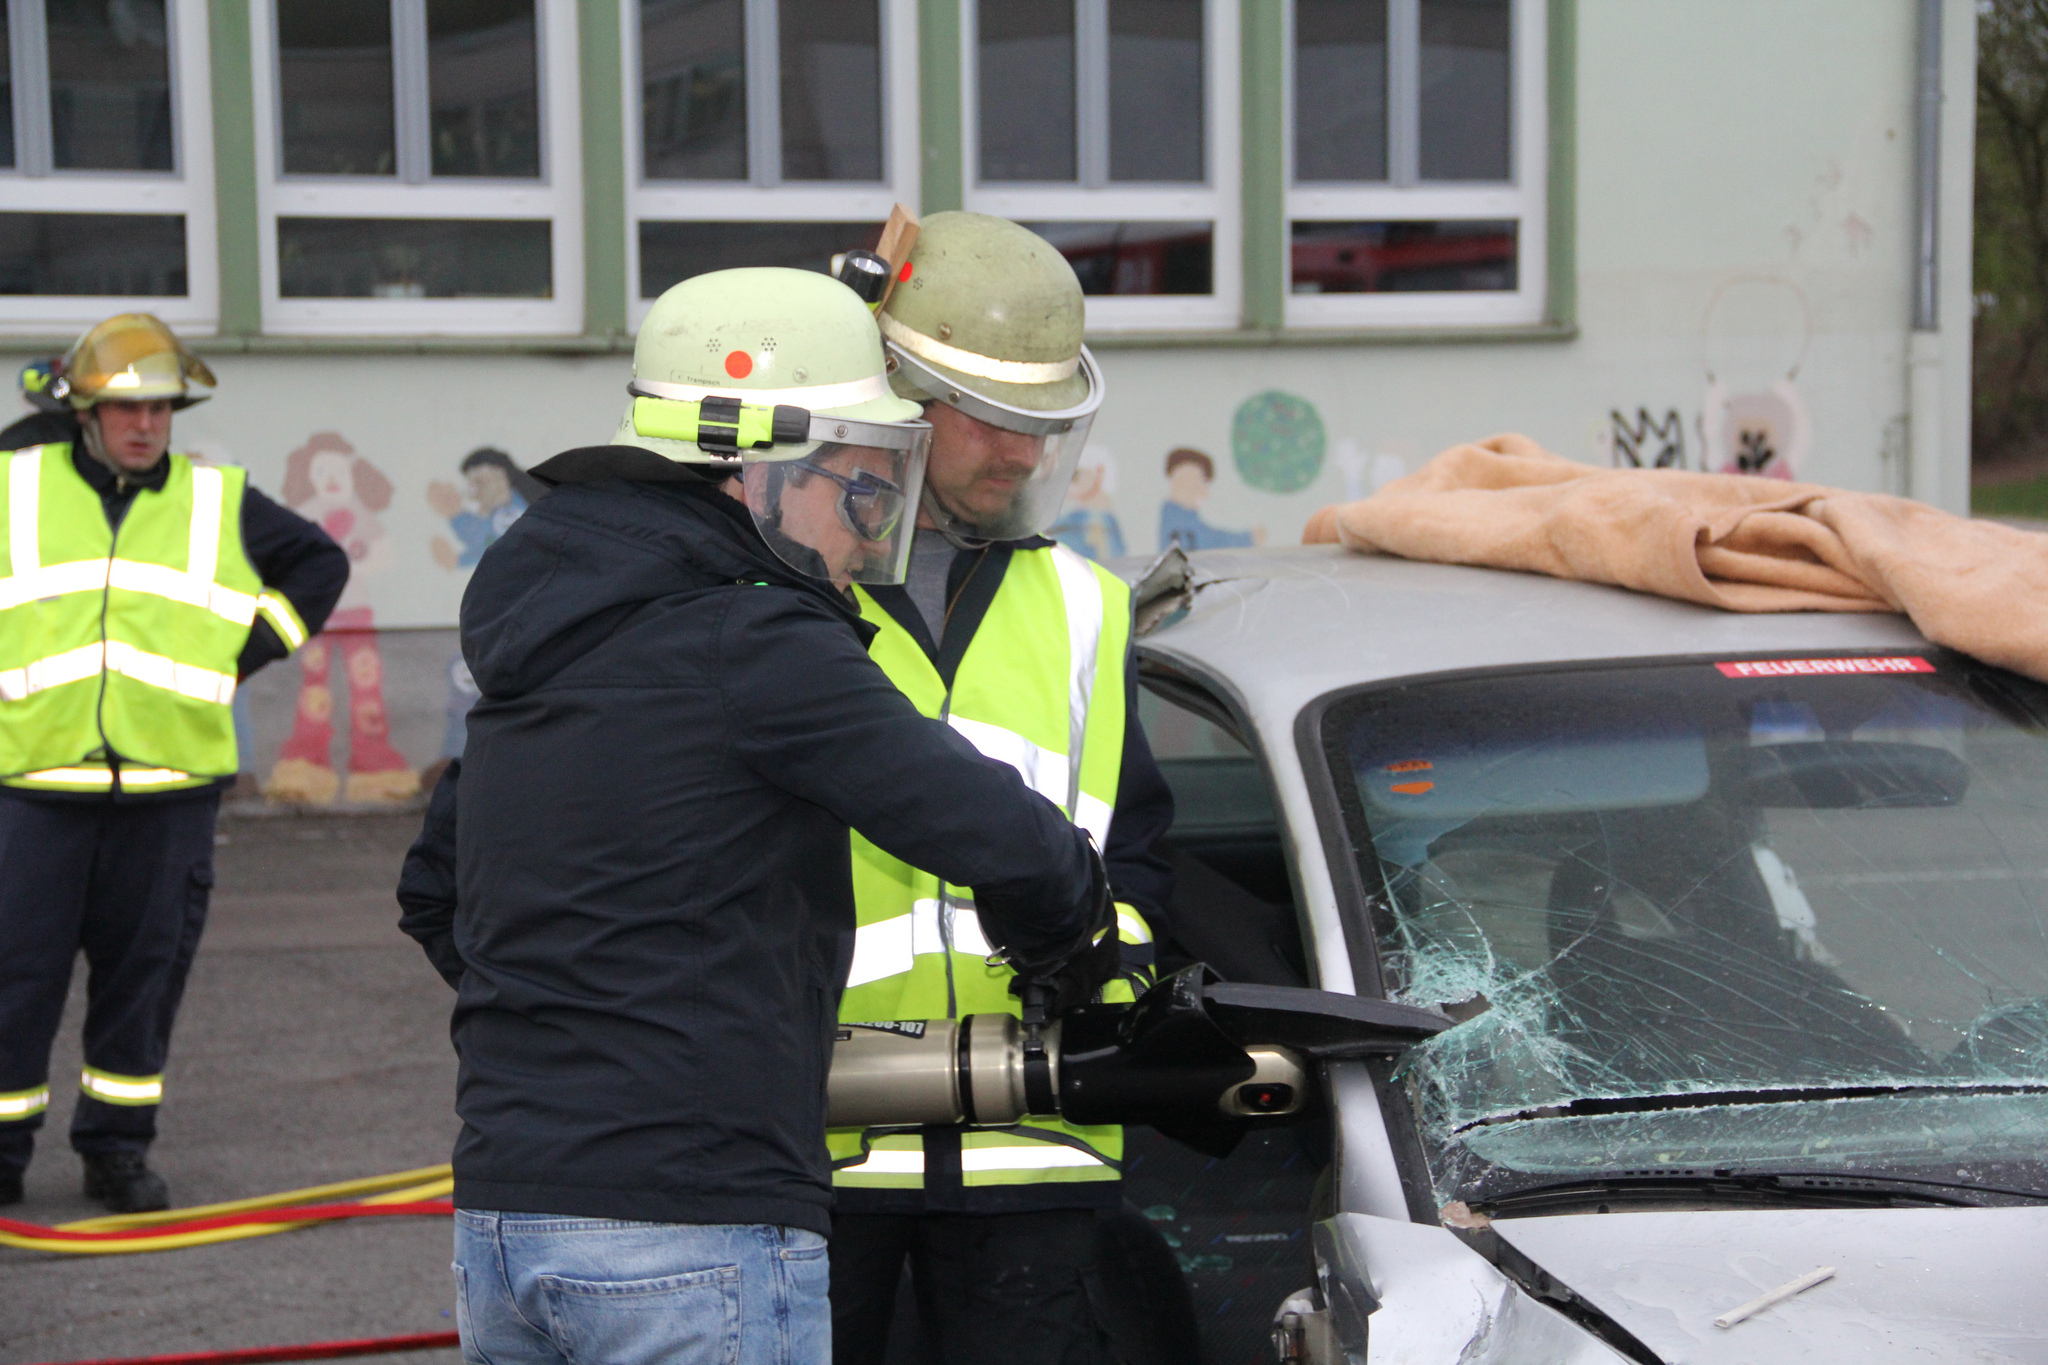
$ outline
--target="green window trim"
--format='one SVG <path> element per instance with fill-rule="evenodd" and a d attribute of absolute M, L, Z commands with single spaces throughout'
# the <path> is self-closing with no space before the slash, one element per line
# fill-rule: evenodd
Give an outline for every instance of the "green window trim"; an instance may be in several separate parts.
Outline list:
<path fill-rule="evenodd" d="M 621 6 L 614 0 L 578 0 L 579 83 L 582 139 L 584 282 L 583 338 L 608 344 L 587 349 L 619 349 L 608 343 L 629 337 L 628 317 L 629 297 L 626 189 L 627 182 Z"/>
<path fill-rule="evenodd" d="M 602 354 L 630 352 L 622 25 L 618 0 L 578 0 L 585 272 L 584 332 L 575 336 L 271 336 L 261 333 L 260 247 L 249 0 L 208 0 L 219 267 L 219 336 L 194 340 L 196 349 L 215 354 Z M 1286 328 L 1283 323 L 1287 286 L 1285 0 L 1240 0 L 1243 326 L 1193 331 L 1109 332 L 1091 335 L 1089 344 L 1103 350 L 1259 347 L 1553 343 L 1576 339 L 1576 108 L 1577 0 L 1526 0 L 1546 5 L 1547 120 L 1547 279 L 1545 321 L 1534 325 L 1400 328 Z M 961 0 L 919 0 L 920 209 L 927 213 L 959 207 L 964 199 Z M 63 350 L 71 337 L 0 337 L 0 349 L 22 352 Z"/>
<path fill-rule="evenodd" d="M 217 329 L 223 337 L 255 335 L 261 331 L 260 240 L 254 112 L 254 78 L 249 0 L 211 0 L 207 11 L 218 265 Z"/>

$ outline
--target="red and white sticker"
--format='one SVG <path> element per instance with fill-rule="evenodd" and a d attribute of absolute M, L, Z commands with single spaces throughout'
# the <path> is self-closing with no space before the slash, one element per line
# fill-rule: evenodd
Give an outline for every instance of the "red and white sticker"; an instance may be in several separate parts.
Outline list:
<path fill-rule="evenodd" d="M 1921 657 L 1899 656 L 1895 657 L 1855 657 L 1767 660 L 1739 662 L 1719 662 L 1714 665 L 1720 673 L 1731 678 L 1857 674 L 1933 673 L 1937 671 L 1932 663 Z"/>

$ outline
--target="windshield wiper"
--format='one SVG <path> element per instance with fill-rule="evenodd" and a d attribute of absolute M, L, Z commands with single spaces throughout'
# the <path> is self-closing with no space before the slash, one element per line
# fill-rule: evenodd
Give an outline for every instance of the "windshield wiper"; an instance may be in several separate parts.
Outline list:
<path fill-rule="evenodd" d="M 1907 1097 L 1921 1095 L 1995 1095 L 2048 1094 L 2048 1083 L 1987 1083 L 1929 1082 L 1917 1083 L 1737 1090 L 1608 1097 L 1583 1097 L 1558 1105 L 1545 1105 L 1476 1119 L 1451 1129 L 1454 1137 L 1482 1127 L 1553 1118 L 1660 1112 L 1689 1109 L 1868 1098 Z"/>
<path fill-rule="evenodd" d="M 1982 1207 L 1985 1196 L 2048 1203 L 2048 1192 L 1901 1176 L 1832 1172 L 1739 1172 L 1726 1169 L 1651 1175 L 1619 1175 L 1536 1185 L 1471 1200 L 1472 1207 L 1492 1217 L 1560 1212 L 1609 1203 L 1705 1202 L 1753 1206 L 1822 1205 L 1845 1208 L 1898 1206 L 1903 1203 L 1955 1207 Z"/>

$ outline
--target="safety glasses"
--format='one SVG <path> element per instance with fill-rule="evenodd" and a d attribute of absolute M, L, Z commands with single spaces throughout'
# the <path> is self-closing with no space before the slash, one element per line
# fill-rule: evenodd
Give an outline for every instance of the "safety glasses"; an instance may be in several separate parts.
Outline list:
<path fill-rule="evenodd" d="M 900 522 L 906 501 L 903 488 L 891 480 L 866 470 L 849 477 L 824 467 L 809 458 L 792 462 L 792 467 L 829 480 L 840 487 L 841 493 L 837 506 L 838 517 L 848 530 L 867 541 L 884 541 L 891 536 Z"/>

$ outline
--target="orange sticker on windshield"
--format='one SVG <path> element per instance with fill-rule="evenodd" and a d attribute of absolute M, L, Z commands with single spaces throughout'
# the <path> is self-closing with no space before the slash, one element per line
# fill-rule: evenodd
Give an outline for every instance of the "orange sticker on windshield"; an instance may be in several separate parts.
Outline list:
<path fill-rule="evenodd" d="M 1419 781 L 1394 784 L 1390 786 L 1389 790 L 1394 793 L 1406 795 L 1421 795 L 1433 790 L 1435 783 L 1428 781 Z"/>
<path fill-rule="evenodd" d="M 1389 773 L 1404 773 L 1431 770 L 1434 764 L 1426 760 L 1415 759 L 1400 761 L 1386 765 L 1384 770 Z"/>
<path fill-rule="evenodd" d="M 1921 657 L 1900 656 L 1896 657 L 1860 657 L 1719 662 L 1714 665 L 1725 677 L 1742 678 L 1817 675 L 1932 673 L 1937 671 L 1932 663 Z"/>

